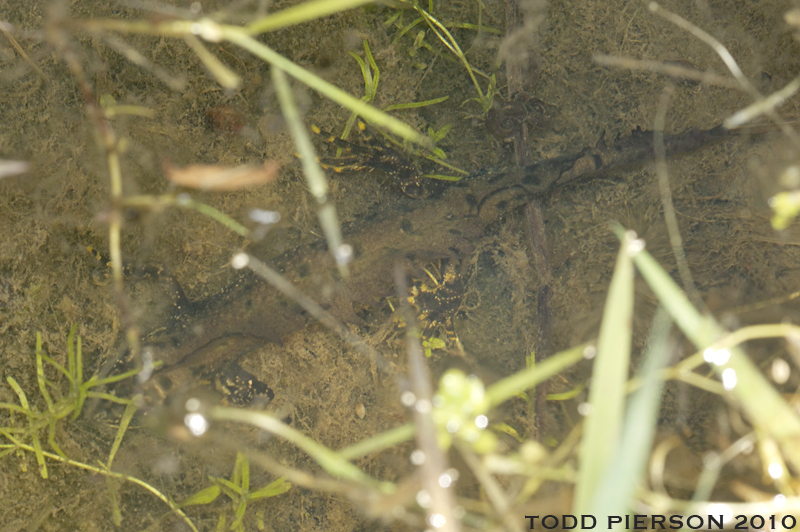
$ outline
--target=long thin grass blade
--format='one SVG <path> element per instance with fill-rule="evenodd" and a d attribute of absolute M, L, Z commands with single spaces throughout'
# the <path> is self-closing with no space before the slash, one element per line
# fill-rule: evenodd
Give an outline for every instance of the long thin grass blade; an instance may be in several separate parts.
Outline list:
<path fill-rule="evenodd" d="M 669 360 L 668 341 L 671 323 L 669 314 L 660 306 L 654 319 L 649 343 L 640 377 L 643 384 L 630 397 L 623 427 L 621 441 L 610 467 L 606 472 L 595 495 L 592 506 L 592 516 L 604 513 L 611 515 L 623 515 L 631 510 L 630 502 L 633 498 L 643 478 L 655 430 L 663 383 L 658 376 Z"/>
<path fill-rule="evenodd" d="M 37 434 L 34 431 L 31 435 L 34 451 L 36 458 L 37 463 L 39 467 L 39 472 L 43 479 L 48 479 L 48 472 L 43 453 L 41 443 Z"/>
<path fill-rule="evenodd" d="M 112 508 L 112 517 L 113 521 L 116 526 L 120 526 L 122 521 L 121 511 L 118 504 L 116 487 L 113 478 L 106 476 L 105 478 L 108 491 L 109 498 Z"/>
<path fill-rule="evenodd" d="M 518 394 L 530 389 L 583 359 L 587 350 L 592 347 L 588 344 L 584 344 L 556 354 L 546 360 L 494 383 L 486 389 L 485 397 L 491 407 L 495 407 Z"/>
<path fill-rule="evenodd" d="M 105 466 L 110 470 L 114 458 L 120 446 L 128 426 L 137 410 L 137 405 L 142 395 L 138 395 L 131 399 L 127 404 L 119 423 L 119 427 L 110 451 L 108 459 Z"/>
<path fill-rule="evenodd" d="M 576 514 L 588 513 L 593 499 L 620 441 L 625 401 L 625 383 L 628 377 L 632 323 L 634 267 L 630 256 L 642 245 L 633 233 L 627 233 L 623 239 L 605 305 L 598 343 L 598 351 L 593 371 L 589 399 L 590 410 L 584 424 L 584 434 L 579 453 L 580 463 L 574 508 Z M 599 522 L 606 521 L 598 515 Z"/>
<path fill-rule="evenodd" d="M 32 415 L 26 395 L 22 389 L 13 377 L 7 375 L 7 381 L 13 390 L 17 395 L 20 401 L 21 406 L 25 410 L 27 415 Z"/>
<path fill-rule="evenodd" d="M 52 399 L 47 389 L 46 380 L 44 374 L 42 355 L 42 342 L 41 333 L 37 331 L 36 338 L 36 347 L 35 352 L 36 364 L 37 380 L 40 391 L 45 400 L 49 412 L 54 413 L 54 408 Z"/>

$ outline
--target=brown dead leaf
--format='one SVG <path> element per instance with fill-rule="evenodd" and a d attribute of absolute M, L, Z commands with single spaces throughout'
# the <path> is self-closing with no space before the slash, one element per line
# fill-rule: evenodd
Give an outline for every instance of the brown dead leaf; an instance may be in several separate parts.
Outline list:
<path fill-rule="evenodd" d="M 261 166 L 244 165 L 235 167 L 216 165 L 191 165 L 180 168 L 174 167 L 168 162 L 163 163 L 163 170 L 167 178 L 176 185 L 194 189 L 216 191 L 232 191 L 242 189 L 246 187 L 263 185 L 272 181 L 276 178 L 280 166 L 274 161 L 267 161 Z"/>

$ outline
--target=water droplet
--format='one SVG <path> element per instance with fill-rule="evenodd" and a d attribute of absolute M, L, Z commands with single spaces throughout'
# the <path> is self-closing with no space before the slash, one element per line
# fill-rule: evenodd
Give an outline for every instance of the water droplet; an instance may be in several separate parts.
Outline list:
<path fill-rule="evenodd" d="M 418 466 L 424 464 L 426 460 L 426 454 L 421 450 L 417 449 L 412 452 L 410 456 L 410 460 L 413 464 Z"/>
<path fill-rule="evenodd" d="M 201 414 L 197 413 L 187 413 L 184 418 L 184 423 L 191 433 L 195 436 L 200 436 L 208 430 L 209 426 L 208 420 Z"/>
<path fill-rule="evenodd" d="M 724 388 L 729 391 L 733 389 L 737 384 L 737 379 L 736 372 L 732 368 L 728 368 L 723 371 L 722 376 L 722 383 Z"/>
<path fill-rule="evenodd" d="M 235 269 L 241 269 L 247 266 L 249 262 L 249 255 L 246 253 L 238 253 L 234 255 L 231 261 L 231 266 Z"/>

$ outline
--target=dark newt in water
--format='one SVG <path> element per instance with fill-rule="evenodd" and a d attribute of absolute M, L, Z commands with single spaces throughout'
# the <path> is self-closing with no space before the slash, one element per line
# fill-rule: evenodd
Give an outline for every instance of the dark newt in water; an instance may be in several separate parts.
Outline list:
<path fill-rule="evenodd" d="M 602 141 L 578 152 L 541 161 L 525 167 L 497 167 L 482 169 L 426 199 L 401 198 L 390 208 L 374 211 L 343 227 L 344 239 L 353 245 L 356 253 L 349 280 L 338 279 L 324 243 L 296 248 L 266 259 L 301 290 L 310 294 L 329 293 L 322 303 L 340 320 L 359 323 L 356 307 L 369 306 L 393 291 L 392 270 L 398 263 L 417 268 L 436 259 L 463 259 L 469 256 L 488 225 L 509 211 L 523 205 L 531 196 L 543 196 L 554 190 L 612 174 L 620 170 L 649 162 L 653 159 L 653 133 L 636 129 L 631 135 L 607 144 Z M 210 299 L 194 303 L 184 302 L 168 334 L 172 340 L 159 356 L 167 365 L 153 377 L 167 379 L 170 388 L 185 388 L 190 380 L 213 381 L 220 389 L 220 379 L 243 371 L 236 365 L 225 365 L 224 361 L 238 358 L 256 342 L 280 342 L 281 337 L 301 328 L 308 322 L 307 316 L 295 303 L 286 300 L 273 288 L 247 274 Z M 667 157 L 689 152 L 739 134 L 719 126 L 708 130 L 692 129 L 664 138 Z M 256 390 L 237 391 L 233 386 L 228 392 L 242 397 L 271 396 L 272 392 L 266 384 L 245 373 L 239 382 L 250 383 Z M 336 162 L 330 159 L 325 163 L 332 167 Z M 369 159 L 361 153 L 361 162 Z M 400 156 L 393 151 L 393 160 Z"/>

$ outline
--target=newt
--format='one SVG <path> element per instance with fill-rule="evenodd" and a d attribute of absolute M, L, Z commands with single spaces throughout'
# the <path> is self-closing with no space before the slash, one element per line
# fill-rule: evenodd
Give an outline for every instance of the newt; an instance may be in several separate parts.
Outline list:
<path fill-rule="evenodd" d="M 606 177 L 622 169 L 644 164 L 653 159 L 653 132 L 636 129 L 631 135 L 607 144 L 603 142 L 575 153 L 544 160 L 525 167 L 496 167 L 480 169 L 428 199 L 400 198 L 391 206 L 364 216 L 342 228 L 345 239 L 356 251 L 356 258 L 350 265 L 350 278 L 344 281 L 336 277 L 336 269 L 324 243 L 298 247 L 273 257 L 259 257 L 281 272 L 302 291 L 308 294 L 329 294 L 321 303 L 335 316 L 345 322 L 360 323 L 355 309 L 371 306 L 394 291 L 392 271 L 398 263 L 410 269 L 438 259 L 449 259 L 465 263 L 487 226 L 509 210 L 521 206 L 534 196 L 543 196 L 563 187 L 580 185 L 600 176 Z M 185 387 L 190 379 L 217 380 L 227 372 L 245 371 L 221 362 L 242 356 L 241 342 L 247 348 L 259 342 L 280 342 L 282 337 L 305 326 L 309 319 L 293 301 L 288 301 L 273 288 L 247 272 L 240 279 L 217 295 L 201 302 L 182 306 L 169 333 L 174 346 L 159 353 L 166 366 L 153 376 L 169 383 L 155 385 L 161 394 L 175 387 Z M 664 135 L 667 157 L 696 150 L 739 134 L 718 126 L 707 130 L 693 129 L 674 135 Z M 267 384 L 241 373 L 243 380 L 254 384 L 258 390 L 234 393 L 273 395 Z M 489 209 L 489 204 L 501 197 L 506 199 L 498 203 L 502 208 Z M 215 368 L 216 376 L 208 371 L 191 368 Z"/>

